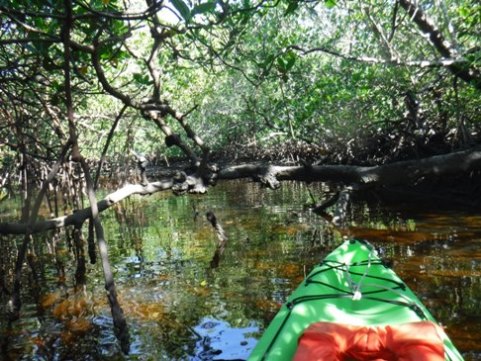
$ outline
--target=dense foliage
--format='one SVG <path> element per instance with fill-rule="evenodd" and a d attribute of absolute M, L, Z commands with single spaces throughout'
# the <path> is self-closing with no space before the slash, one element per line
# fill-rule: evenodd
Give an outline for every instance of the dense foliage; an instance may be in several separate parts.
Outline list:
<path fill-rule="evenodd" d="M 89 158 L 99 158 L 109 132 L 123 106 L 127 106 L 118 125 L 108 154 L 125 156 L 131 148 L 159 157 L 182 154 L 177 147 L 167 150 L 159 129 L 168 137 L 173 131 L 185 138 L 186 126 L 215 150 L 235 154 L 279 144 L 315 151 L 318 156 L 329 154 L 333 160 L 383 161 L 389 153 L 391 158 L 408 157 L 444 152 L 476 141 L 480 104 L 479 70 L 481 66 L 480 5 L 473 1 L 426 1 L 418 6 L 434 28 L 423 28 L 407 10 L 413 3 L 405 1 L 343 2 L 280 1 L 240 2 L 209 1 L 190 4 L 184 1 L 133 1 L 127 5 L 119 1 L 1 1 L 0 74 L 2 161 L 4 167 L 13 161 L 22 164 L 55 159 L 74 128 L 83 154 Z M 75 122 L 67 121 L 66 87 L 72 92 Z M 439 47 L 430 32 L 435 29 L 448 50 Z"/>

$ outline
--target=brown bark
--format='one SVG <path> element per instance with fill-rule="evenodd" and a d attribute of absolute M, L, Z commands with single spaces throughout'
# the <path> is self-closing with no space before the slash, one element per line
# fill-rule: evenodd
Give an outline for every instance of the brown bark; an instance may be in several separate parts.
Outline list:
<path fill-rule="evenodd" d="M 417 160 L 404 161 L 378 166 L 366 167 L 347 165 L 323 165 L 291 166 L 273 165 L 265 163 L 253 163 L 238 165 L 226 166 L 218 171 L 212 178 L 222 180 L 250 178 L 272 188 L 278 188 L 281 181 L 332 182 L 346 185 L 381 186 L 412 185 L 417 181 L 426 177 L 440 177 L 452 175 L 468 174 L 472 171 L 481 169 L 481 146 L 470 149 Z M 129 184 L 109 195 L 97 204 L 98 212 L 104 211 L 124 199 L 134 194 L 147 195 L 171 189 L 188 192 L 197 192 L 196 185 L 187 184 L 197 178 L 191 175 L 177 180 L 167 179 L 142 185 L 138 184 Z M 52 229 L 81 224 L 93 215 L 90 207 L 78 211 L 70 215 L 37 222 L 31 225 L 30 230 L 32 234 Z M 26 223 L 0 223 L 0 234 L 24 234 L 28 226 Z"/>
<path fill-rule="evenodd" d="M 375 186 L 376 185 L 408 185 L 424 177 L 435 176 L 442 176 L 467 173 L 473 170 L 481 169 L 481 147 L 477 147 L 466 150 L 417 160 L 404 161 L 378 166 L 365 167 L 348 165 L 322 165 L 300 166 L 276 166 L 259 163 L 234 166 L 222 169 L 218 175 L 218 179 L 233 179 L 253 177 L 270 187 L 276 188 L 281 180 L 316 181 L 333 182 L 347 184 L 354 184 Z"/>

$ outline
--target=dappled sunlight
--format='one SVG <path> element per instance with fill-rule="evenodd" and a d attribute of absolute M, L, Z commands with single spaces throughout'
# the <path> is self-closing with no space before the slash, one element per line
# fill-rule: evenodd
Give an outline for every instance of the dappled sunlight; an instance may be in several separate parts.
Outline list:
<path fill-rule="evenodd" d="M 299 336 L 312 321 L 323 319 L 361 324 L 401 323 L 423 318 L 436 319 L 454 329 L 455 343 L 481 331 L 464 321 L 481 317 L 481 52 L 479 0 L 416 1 L 193 0 L 0 0 L 0 360 L 196 361 L 245 360 L 255 347 L 271 349 L 277 361 L 291 359 L 281 346 L 295 347 Z M 268 344 L 260 337 L 284 326 L 290 329 Z M 481 353 L 467 340 L 461 352 L 481 359 Z"/>

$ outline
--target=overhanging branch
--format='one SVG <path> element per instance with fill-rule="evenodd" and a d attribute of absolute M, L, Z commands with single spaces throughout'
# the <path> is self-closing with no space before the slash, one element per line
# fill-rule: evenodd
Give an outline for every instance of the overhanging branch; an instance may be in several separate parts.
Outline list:
<path fill-rule="evenodd" d="M 344 54 L 328 48 L 322 47 L 317 47 L 306 49 L 296 45 L 291 45 L 285 49 L 295 50 L 304 55 L 307 55 L 313 53 L 320 52 L 324 53 L 347 60 L 363 63 L 374 64 L 383 64 L 395 66 L 417 67 L 422 68 L 426 68 L 449 67 L 457 64 L 459 65 L 463 64 L 467 65 L 468 61 L 463 58 L 447 58 L 431 60 L 419 60 L 403 61 L 399 59 L 384 59 L 366 56 L 353 56 L 348 54 Z"/>
<path fill-rule="evenodd" d="M 274 165 L 267 163 L 251 163 L 226 166 L 219 170 L 211 166 L 211 179 L 206 179 L 206 186 L 217 180 L 229 180 L 249 178 L 262 183 L 271 188 L 277 188 L 282 181 L 329 182 L 347 185 L 382 186 L 410 185 L 425 177 L 438 177 L 462 174 L 468 174 L 472 171 L 481 170 L 481 146 L 470 149 L 431 157 L 418 160 L 402 161 L 384 165 L 367 167 L 347 165 L 306 165 L 292 166 Z M 137 184 L 129 184 L 109 195 L 104 199 L 97 203 L 98 211 L 102 212 L 131 195 L 149 195 L 157 192 L 175 189 L 179 192 L 199 192 L 195 184 L 196 174 L 187 176 L 180 180 L 171 178 L 143 185 Z M 85 208 L 70 215 L 37 222 L 31 225 L 31 233 L 36 233 L 48 230 L 70 226 L 79 226 L 93 215 L 90 208 Z M 0 223 L 0 234 L 24 234 L 27 227 L 27 223 Z"/>
<path fill-rule="evenodd" d="M 163 181 L 153 182 L 146 185 L 134 184 L 129 184 L 118 190 L 112 193 L 102 200 L 97 203 L 98 211 L 102 212 L 124 199 L 134 194 L 143 195 L 149 195 L 161 191 L 171 189 L 173 185 L 173 180 L 165 180 Z M 38 221 L 31 225 L 31 233 L 37 233 L 49 230 L 67 227 L 72 225 L 79 226 L 92 216 L 92 212 L 90 207 L 74 212 L 73 214 L 42 221 Z M 22 223 L 8 222 L 6 223 L 0 223 L 0 234 L 24 234 L 28 226 L 28 223 Z"/>
<path fill-rule="evenodd" d="M 399 0 L 399 3 L 412 19 L 419 29 L 429 37 L 429 41 L 441 56 L 447 59 L 458 58 L 459 55 L 454 46 L 447 41 L 440 30 L 436 27 L 434 23 L 416 3 L 409 0 Z M 457 77 L 471 84 L 480 91 L 481 89 L 481 75 L 478 69 L 474 68 L 470 63 L 466 62 L 462 63 L 453 63 L 448 66 L 449 70 Z"/>

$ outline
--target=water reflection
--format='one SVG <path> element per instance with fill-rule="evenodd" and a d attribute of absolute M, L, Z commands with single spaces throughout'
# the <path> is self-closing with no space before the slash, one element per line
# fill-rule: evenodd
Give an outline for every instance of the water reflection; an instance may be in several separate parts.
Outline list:
<path fill-rule="evenodd" d="M 202 350 L 195 356 L 189 359 L 193 361 L 230 360 L 238 360 L 245 359 L 246 357 L 254 347 L 257 341 L 253 336 L 259 332 L 259 327 L 254 323 L 245 327 L 235 327 L 224 321 L 217 319 L 205 317 L 194 329 L 198 337 L 196 345 L 197 350 Z"/>
<path fill-rule="evenodd" d="M 8 294 L 2 291 L 1 320 L 2 356 L 6 360 L 238 360 L 247 358 L 257 339 L 285 299 L 315 264 L 345 237 L 359 237 L 371 240 L 400 275 L 446 327 L 453 340 L 469 360 L 481 359 L 479 322 L 481 318 L 481 235 L 479 231 L 481 216 L 456 212 L 447 213 L 417 212 L 358 202 L 348 208 L 347 229 L 339 230 L 304 208 L 311 201 L 307 187 L 300 184 L 284 184 L 280 190 L 272 191 L 245 182 L 228 182 L 211 189 L 208 195 L 175 197 L 167 193 L 129 199 L 102 214 L 120 301 L 131 327 L 132 343 L 130 356 L 122 355 L 113 334 L 110 312 L 105 295 L 100 265 L 86 265 L 86 285 L 79 287 L 74 275 L 77 267 L 72 240 L 65 232 L 37 236 L 34 243 L 40 279 L 35 280 L 28 271 L 24 275 L 22 319 L 10 325 L 5 320 L 5 305 Z M 1 264 L 3 288 L 8 289 L 16 252 L 15 239 L 2 238 Z M 229 238 L 215 269 L 210 266 L 217 247 L 216 233 L 203 215 L 214 212 Z M 327 190 L 322 185 L 310 185 L 313 194 L 320 195 Z"/>

